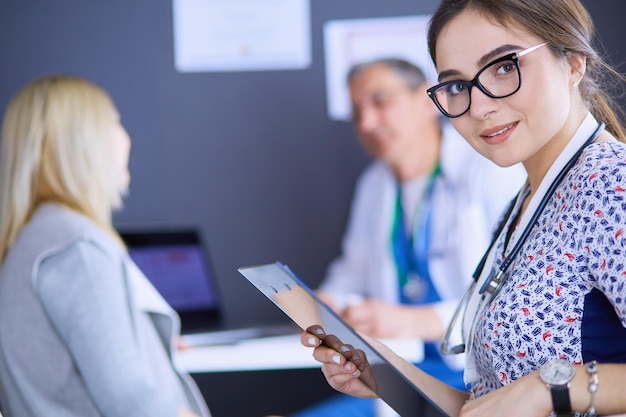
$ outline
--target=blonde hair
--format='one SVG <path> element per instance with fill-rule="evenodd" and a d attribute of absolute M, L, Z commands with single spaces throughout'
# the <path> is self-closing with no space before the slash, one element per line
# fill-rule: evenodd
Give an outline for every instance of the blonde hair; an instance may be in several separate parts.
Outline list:
<path fill-rule="evenodd" d="M 38 206 L 44 202 L 56 202 L 84 215 L 119 239 L 111 221 L 111 210 L 121 206 L 121 192 L 112 179 L 112 148 L 107 129 L 117 118 L 117 111 L 110 97 L 103 89 L 84 79 L 70 76 L 45 76 L 27 84 L 9 103 L 3 123 L 0 169 L 0 261 L 4 259 L 22 227 L 27 223 Z"/>

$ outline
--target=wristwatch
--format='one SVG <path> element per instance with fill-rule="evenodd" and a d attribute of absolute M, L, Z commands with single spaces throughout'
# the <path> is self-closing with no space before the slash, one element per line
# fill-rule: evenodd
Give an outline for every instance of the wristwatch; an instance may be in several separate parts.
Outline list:
<path fill-rule="evenodd" d="M 570 385 L 575 373 L 575 369 L 572 363 L 565 360 L 550 360 L 541 367 L 539 373 L 540 378 L 550 390 L 553 404 L 554 411 L 558 417 L 571 417 L 572 412 L 569 392 Z"/>

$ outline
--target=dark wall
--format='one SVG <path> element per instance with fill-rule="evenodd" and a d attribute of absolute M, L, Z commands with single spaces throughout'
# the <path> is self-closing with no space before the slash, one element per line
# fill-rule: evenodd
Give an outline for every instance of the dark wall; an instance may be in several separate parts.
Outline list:
<path fill-rule="evenodd" d="M 10 97 L 30 79 L 48 73 L 71 73 L 81 75 L 103 86 L 113 97 L 134 143 L 131 157 L 132 187 L 123 212 L 116 214 L 115 223 L 121 228 L 195 226 L 201 230 L 211 253 L 227 306 L 228 320 L 237 323 L 252 320 L 275 321 L 283 317 L 235 271 L 239 266 L 280 260 L 290 265 L 302 278 L 316 286 L 328 263 L 337 254 L 355 179 L 368 160 L 359 147 L 348 124 L 331 121 L 327 118 L 322 30 L 325 21 L 335 19 L 412 15 L 433 12 L 437 0 L 311 0 L 313 59 L 309 69 L 289 71 L 181 74 L 174 71 L 171 2 L 152 0 L 4 0 L 0 4 L 0 108 L 3 112 Z M 625 0 L 587 0 L 587 4 L 596 19 L 599 32 L 614 63 L 626 61 L 623 44 L 625 29 L 620 19 L 626 10 Z"/>

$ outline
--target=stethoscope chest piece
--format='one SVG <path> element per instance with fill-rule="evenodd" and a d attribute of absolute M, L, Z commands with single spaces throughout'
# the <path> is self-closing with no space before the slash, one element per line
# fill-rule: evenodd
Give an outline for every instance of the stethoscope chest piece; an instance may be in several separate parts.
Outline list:
<path fill-rule="evenodd" d="M 479 294 L 482 294 L 483 299 L 489 295 L 491 301 L 498 294 L 502 287 L 504 283 L 503 278 L 503 271 L 500 269 L 496 271 L 491 271 L 489 275 L 479 290 Z"/>

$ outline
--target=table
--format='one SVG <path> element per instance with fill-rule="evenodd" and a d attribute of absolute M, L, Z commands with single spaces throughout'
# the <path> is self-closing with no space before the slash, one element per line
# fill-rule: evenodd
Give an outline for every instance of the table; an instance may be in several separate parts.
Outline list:
<path fill-rule="evenodd" d="M 308 406 L 335 395 L 336 391 L 329 387 L 320 371 L 320 364 L 312 358 L 312 350 L 300 345 L 300 334 L 249 339 L 233 344 L 192 347 L 176 354 L 175 361 L 177 365 L 188 371 L 197 382 L 209 406 L 214 417 L 261 417 L 271 415 L 287 415 Z M 417 339 L 383 339 L 382 341 L 398 354 L 413 362 L 418 362 L 423 356 L 423 343 Z"/>

